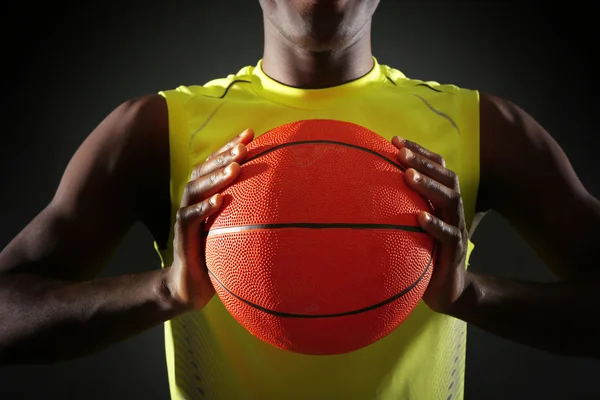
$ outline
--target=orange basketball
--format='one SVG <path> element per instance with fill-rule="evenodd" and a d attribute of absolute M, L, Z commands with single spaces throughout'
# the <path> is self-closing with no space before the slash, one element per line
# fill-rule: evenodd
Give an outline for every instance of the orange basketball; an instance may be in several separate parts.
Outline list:
<path fill-rule="evenodd" d="M 307 354 L 339 354 L 362 348 L 388 335 L 404 321 L 420 300 L 429 282 L 434 262 L 434 239 L 418 227 L 417 216 L 421 210 L 430 210 L 428 202 L 403 183 L 403 168 L 396 160 L 397 149 L 385 139 L 362 126 L 333 120 L 304 120 L 281 126 L 261 135 L 248 145 L 249 152 L 237 181 L 223 192 L 223 204 L 219 212 L 208 220 L 206 226 L 206 261 L 212 283 L 225 306 L 237 321 L 255 336 L 282 349 Z"/>

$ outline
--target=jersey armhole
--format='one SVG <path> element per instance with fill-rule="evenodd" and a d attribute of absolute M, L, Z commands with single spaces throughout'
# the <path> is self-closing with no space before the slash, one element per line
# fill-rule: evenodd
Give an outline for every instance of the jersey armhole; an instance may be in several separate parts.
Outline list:
<path fill-rule="evenodd" d="M 161 249 L 155 241 L 154 246 L 161 259 L 161 264 L 163 268 L 170 266 L 173 260 L 173 249 L 174 225 L 176 213 L 179 208 L 184 187 L 187 182 L 189 173 L 189 144 L 187 124 L 187 117 L 181 91 L 177 89 L 173 90 L 163 91 L 158 92 L 166 100 L 168 112 L 169 140 L 170 189 L 170 198 L 171 208 L 169 237 L 167 243 L 167 247 Z"/>
<path fill-rule="evenodd" d="M 469 229 L 474 219 L 480 176 L 480 120 L 479 103 L 480 95 L 478 91 L 474 90 L 469 90 L 461 89 L 458 93 L 463 103 L 461 106 L 465 111 L 462 115 L 461 128 L 461 170 L 462 172 L 461 181 L 464 180 L 466 184 L 462 185 L 462 193 L 463 199 L 468 199 L 462 204 L 469 204 L 469 208 L 464 209 L 464 215 Z M 469 261 L 475 245 L 469 238 L 467 253 L 467 266 L 469 266 Z"/>

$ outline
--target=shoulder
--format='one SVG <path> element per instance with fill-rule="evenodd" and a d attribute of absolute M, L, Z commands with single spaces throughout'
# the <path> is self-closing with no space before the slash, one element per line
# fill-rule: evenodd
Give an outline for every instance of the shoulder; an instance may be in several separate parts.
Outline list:
<path fill-rule="evenodd" d="M 168 113 L 165 99 L 157 94 L 151 94 L 127 100 L 116 106 L 100 123 L 91 133 L 84 143 L 90 149 L 105 150 L 113 153 L 112 157 L 122 157 L 113 151 L 116 147 L 125 150 L 138 152 L 139 148 L 151 138 L 157 138 L 168 134 Z"/>
<path fill-rule="evenodd" d="M 404 89 L 425 89 L 434 93 L 443 94 L 465 96 L 463 95 L 477 96 L 478 92 L 475 90 L 464 88 L 454 84 L 446 83 L 439 83 L 438 81 L 417 79 L 409 77 L 399 70 L 386 65 L 380 65 L 382 73 L 385 77 L 388 84 L 392 86 Z"/>
<path fill-rule="evenodd" d="M 212 79 L 201 85 L 182 85 L 176 88 L 162 91 L 158 93 L 170 102 L 179 102 L 184 106 L 195 99 L 200 98 L 205 98 L 222 99 L 231 92 L 234 92 L 250 88 L 249 84 L 252 83 L 254 66 L 245 66 L 236 73 L 228 75 L 224 77 Z"/>
<path fill-rule="evenodd" d="M 152 177 L 166 169 L 168 176 L 169 138 L 168 109 L 164 98 L 157 94 L 151 94 L 124 101 L 113 109 L 87 137 L 74 157 L 74 163 L 80 167 L 69 170 L 75 176 L 84 176 L 91 173 L 89 178 L 108 179 L 122 182 L 136 188 L 144 188 L 153 183 Z"/>
<path fill-rule="evenodd" d="M 491 129 L 502 127 L 506 134 L 515 133 L 515 128 L 527 128 L 523 124 L 525 120 L 531 118 L 526 112 L 517 105 L 503 98 L 487 93 L 480 93 L 480 116 L 482 124 Z M 508 127 L 514 128 L 508 132 L 504 130 Z"/>
<path fill-rule="evenodd" d="M 538 152 L 552 149 L 557 146 L 549 133 L 530 115 L 518 105 L 498 96 L 481 92 L 479 105 L 480 113 L 480 130 L 482 163 L 505 163 L 522 153 L 524 149 Z M 514 156 L 510 159 L 506 157 L 508 151 Z"/>
<path fill-rule="evenodd" d="M 130 152 L 139 153 L 150 144 L 149 139 L 158 139 L 168 135 L 168 111 L 165 99 L 157 94 L 151 94 L 124 101 L 115 107 L 100 123 L 93 131 L 86 140 L 93 148 L 97 147 L 99 151 L 103 149 L 118 148 L 128 151 L 127 157 L 131 156 Z M 112 157 L 121 157 L 116 152 Z"/>
<path fill-rule="evenodd" d="M 144 162 L 154 159 L 168 157 L 168 143 L 169 129 L 167 104 L 164 97 L 158 94 L 150 94 L 124 101 L 113 110 L 99 125 L 90 136 L 99 138 L 98 142 L 104 144 L 103 148 L 121 149 L 118 153 L 113 151 L 113 157 L 124 157 L 129 160 L 128 163 L 140 164 L 139 168 L 143 169 Z"/>

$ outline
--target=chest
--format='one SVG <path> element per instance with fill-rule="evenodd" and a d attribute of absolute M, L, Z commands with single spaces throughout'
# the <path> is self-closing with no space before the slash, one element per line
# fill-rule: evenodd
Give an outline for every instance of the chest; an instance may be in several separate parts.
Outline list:
<path fill-rule="evenodd" d="M 338 103 L 332 107 L 317 109 L 305 109 L 292 107 L 266 100 L 257 96 L 235 97 L 231 99 L 202 99 L 194 106 L 188 108 L 188 126 L 190 141 L 190 153 L 192 163 L 201 161 L 233 137 L 248 128 L 253 129 L 256 137 L 278 126 L 299 120 L 316 119 L 332 119 L 354 123 L 365 127 L 389 140 L 396 135 L 406 138 L 444 156 L 448 165 L 458 165 L 458 159 L 461 155 L 461 122 L 464 118 L 464 111 L 455 96 L 435 93 L 428 89 L 414 91 L 379 93 L 375 96 L 369 96 Z"/>

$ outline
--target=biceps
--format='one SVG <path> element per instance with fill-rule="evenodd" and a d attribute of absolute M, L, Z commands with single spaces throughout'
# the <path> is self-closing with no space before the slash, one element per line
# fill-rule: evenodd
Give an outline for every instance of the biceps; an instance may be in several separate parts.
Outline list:
<path fill-rule="evenodd" d="M 72 218 L 72 216 L 62 215 L 53 205 L 49 205 L 28 224 L 11 242 L 2 252 L 0 259 L 0 273 L 31 273 L 50 278 L 66 280 L 84 280 L 93 278 L 100 270 L 113 253 L 119 242 L 126 232 L 125 227 L 113 227 L 109 228 L 107 222 L 99 223 L 93 218 Z M 111 231 L 110 235 L 103 234 L 103 232 Z M 100 217 L 102 212 L 97 210 Z"/>
<path fill-rule="evenodd" d="M 486 110 L 482 108 L 482 175 L 486 181 L 486 198 L 489 206 L 503 215 L 544 261 L 558 276 L 565 277 L 592 268 L 594 247 L 598 246 L 596 228 L 600 223 L 600 210 L 597 200 L 590 195 L 577 176 L 570 162 L 562 149 L 537 121 L 516 106 L 506 103 L 498 105 L 497 100 Z"/>

